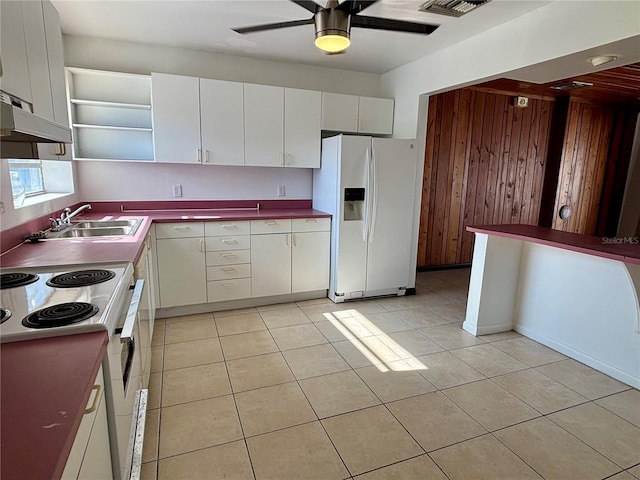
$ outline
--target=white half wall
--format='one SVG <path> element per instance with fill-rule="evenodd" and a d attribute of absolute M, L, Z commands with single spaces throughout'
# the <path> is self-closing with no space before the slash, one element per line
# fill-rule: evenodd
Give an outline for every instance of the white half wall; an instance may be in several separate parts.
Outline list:
<path fill-rule="evenodd" d="M 307 65 L 263 60 L 203 51 L 97 38 L 64 35 L 65 66 L 130 73 L 148 74 L 152 72 L 167 73 L 233 81 L 271 85 L 366 96 L 380 96 L 380 74 L 359 72 Z"/>
<path fill-rule="evenodd" d="M 262 199 L 312 199 L 312 169 L 252 167 L 214 166 L 133 162 L 77 161 L 75 165 L 80 179 L 80 198 L 85 201 L 173 200 L 173 185 L 178 184 L 182 185 L 182 200 Z M 284 185 L 286 196 L 277 197 L 278 185 Z"/>
<path fill-rule="evenodd" d="M 461 87 L 504 76 L 511 71 L 635 37 L 640 41 L 640 3 L 635 1 L 581 1 L 559 0 L 499 26 L 384 74 L 382 78 L 382 96 L 395 97 L 394 136 L 401 138 L 416 138 L 425 134 L 416 130 L 418 123 L 418 97 L 422 94 L 429 94 Z M 625 58 L 624 64 L 638 60 L 633 58 Z M 565 74 L 569 77 L 579 72 Z M 636 46 L 635 55 L 640 56 Z"/>

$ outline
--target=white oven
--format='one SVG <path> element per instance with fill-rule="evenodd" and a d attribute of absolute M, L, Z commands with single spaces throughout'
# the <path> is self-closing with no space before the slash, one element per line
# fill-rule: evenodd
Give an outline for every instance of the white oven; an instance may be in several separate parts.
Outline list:
<path fill-rule="evenodd" d="M 103 366 L 109 380 L 105 386 L 107 403 L 110 439 L 114 471 L 120 479 L 139 479 L 142 457 L 142 445 L 144 434 L 144 423 L 146 415 L 147 393 L 144 379 L 148 378 L 150 362 L 145 356 L 150 352 L 149 328 L 141 328 L 139 320 L 139 308 L 144 289 L 144 280 L 139 280 L 134 284 L 132 279 L 130 287 L 120 309 L 120 315 L 116 329 L 111 333 L 108 347 Z"/>

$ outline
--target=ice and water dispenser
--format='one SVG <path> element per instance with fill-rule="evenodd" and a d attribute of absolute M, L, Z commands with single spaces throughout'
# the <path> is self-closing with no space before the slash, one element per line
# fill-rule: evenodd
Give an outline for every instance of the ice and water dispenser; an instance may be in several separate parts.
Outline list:
<path fill-rule="evenodd" d="M 365 188 L 344 188 L 344 221 L 350 221 L 363 220 L 365 193 Z"/>

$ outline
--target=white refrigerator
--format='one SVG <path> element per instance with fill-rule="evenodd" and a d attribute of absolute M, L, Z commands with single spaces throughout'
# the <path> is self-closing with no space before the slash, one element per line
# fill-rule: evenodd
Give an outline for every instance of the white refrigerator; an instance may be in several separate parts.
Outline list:
<path fill-rule="evenodd" d="M 385 295 L 404 295 L 411 276 L 416 274 L 411 269 L 413 219 L 417 161 L 415 141 L 361 136 L 339 135 L 322 140 L 321 168 L 313 171 L 313 208 L 332 213 L 330 286 L 329 296 L 336 304 L 352 299 Z"/>

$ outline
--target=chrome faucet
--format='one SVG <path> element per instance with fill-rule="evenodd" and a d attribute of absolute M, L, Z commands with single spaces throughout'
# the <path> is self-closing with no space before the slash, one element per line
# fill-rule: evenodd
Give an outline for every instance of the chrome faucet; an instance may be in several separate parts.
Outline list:
<path fill-rule="evenodd" d="M 85 204 L 76 209 L 75 211 L 71 212 L 71 209 L 68 207 L 63 210 L 59 218 L 49 218 L 52 225 L 52 231 L 58 231 L 62 230 L 67 227 L 71 224 L 71 219 L 79 214 L 85 210 L 91 209 L 91 204 Z"/>

